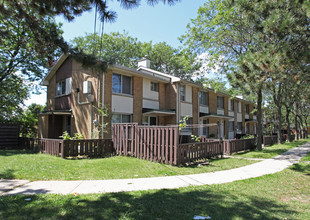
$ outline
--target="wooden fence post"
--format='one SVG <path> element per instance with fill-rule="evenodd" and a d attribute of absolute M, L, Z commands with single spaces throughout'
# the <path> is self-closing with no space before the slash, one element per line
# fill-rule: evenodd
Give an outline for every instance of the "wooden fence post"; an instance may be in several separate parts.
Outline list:
<path fill-rule="evenodd" d="M 65 148 L 66 150 L 65 146 L 65 143 L 67 142 L 63 141 L 61 143 L 60 141 L 61 147 L 61 157 L 64 159 L 66 157 Z"/>
<path fill-rule="evenodd" d="M 220 146 L 221 156 L 221 158 L 223 158 L 224 152 L 224 145 L 223 147 L 224 141 L 223 143 L 223 138 L 220 138 L 220 143 L 219 141 Z"/>

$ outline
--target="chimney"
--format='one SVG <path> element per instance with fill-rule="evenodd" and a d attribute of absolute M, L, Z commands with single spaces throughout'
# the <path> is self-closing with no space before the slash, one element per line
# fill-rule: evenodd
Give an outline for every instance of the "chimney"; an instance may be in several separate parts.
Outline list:
<path fill-rule="evenodd" d="M 138 61 L 138 68 L 141 67 L 150 68 L 150 60 L 149 60 L 147 55 L 145 55 L 142 59 Z"/>

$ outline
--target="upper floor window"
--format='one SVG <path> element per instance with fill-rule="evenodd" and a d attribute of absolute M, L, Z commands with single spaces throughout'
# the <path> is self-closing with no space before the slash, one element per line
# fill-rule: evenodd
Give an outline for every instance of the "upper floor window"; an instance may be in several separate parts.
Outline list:
<path fill-rule="evenodd" d="M 158 92 L 159 90 L 159 84 L 154 82 L 151 82 L 151 91 L 153 91 Z"/>
<path fill-rule="evenodd" d="M 132 93 L 132 77 L 127 76 L 118 74 L 113 74 L 112 79 L 112 92 L 117 93 L 127 94 L 131 95 Z"/>
<path fill-rule="evenodd" d="M 234 100 L 230 100 L 230 111 L 234 111 Z"/>
<path fill-rule="evenodd" d="M 180 85 L 180 99 L 181 101 L 185 101 L 185 93 L 186 95 L 185 85 Z"/>
<path fill-rule="evenodd" d="M 249 114 L 249 104 L 246 104 L 245 106 L 245 110 L 246 114 Z"/>
<path fill-rule="evenodd" d="M 56 96 L 59 96 L 71 94 L 72 82 L 72 78 L 71 77 L 64 80 L 57 82 L 56 87 Z"/>
<path fill-rule="evenodd" d="M 217 107 L 220 109 L 224 109 L 224 97 L 218 96 L 217 96 Z"/>
<path fill-rule="evenodd" d="M 199 103 L 202 105 L 208 105 L 208 93 L 206 92 L 200 92 L 199 95 Z"/>

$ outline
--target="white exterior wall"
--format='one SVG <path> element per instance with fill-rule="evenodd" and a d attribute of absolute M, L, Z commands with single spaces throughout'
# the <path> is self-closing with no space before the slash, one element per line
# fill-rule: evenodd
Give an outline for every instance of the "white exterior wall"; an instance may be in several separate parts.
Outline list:
<path fill-rule="evenodd" d="M 159 92 L 151 91 L 151 80 L 144 78 L 143 81 L 143 98 L 155 100 L 159 100 Z"/>
<path fill-rule="evenodd" d="M 180 107 L 181 113 L 181 117 L 184 117 L 188 115 L 189 117 L 193 117 L 192 110 L 192 104 L 188 103 L 181 103 L 181 109 Z"/>
<path fill-rule="evenodd" d="M 133 97 L 129 97 L 118 95 L 112 95 L 112 112 L 119 113 L 133 114 Z"/>
<path fill-rule="evenodd" d="M 217 114 L 222 115 L 224 115 L 224 109 L 218 109 L 217 112 Z"/>
<path fill-rule="evenodd" d="M 199 112 L 205 113 L 209 113 L 209 107 L 207 106 L 200 106 L 199 108 Z"/>
<path fill-rule="evenodd" d="M 185 101 L 188 102 L 192 103 L 192 87 L 187 85 L 186 84 L 186 89 L 184 90 L 186 90 L 185 94 L 186 92 L 185 97 Z"/>
<path fill-rule="evenodd" d="M 245 119 L 249 119 L 249 114 L 245 114 Z"/>
<path fill-rule="evenodd" d="M 242 113 L 237 113 L 237 122 L 242 122 Z"/>
<path fill-rule="evenodd" d="M 151 100 L 143 99 L 143 100 L 143 108 L 158 109 L 159 109 L 159 103 L 160 102 Z"/>

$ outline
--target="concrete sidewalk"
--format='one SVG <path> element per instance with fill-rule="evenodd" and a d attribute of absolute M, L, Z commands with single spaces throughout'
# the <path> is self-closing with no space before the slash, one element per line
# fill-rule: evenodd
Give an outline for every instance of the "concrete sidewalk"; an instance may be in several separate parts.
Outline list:
<path fill-rule="evenodd" d="M 265 160 L 257 163 L 235 169 L 208 173 L 188 175 L 163 177 L 127 179 L 105 180 L 57 181 L 36 181 L 32 182 L 16 180 L 0 180 L 0 195 L 33 194 L 47 193 L 62 194 L 69 194 L 76 193 L 80 194 L 116 192 L 145 190 L 156 189 L 169 189 L 189 186 L 194 185 L 219 184 L 257 177 L 282 171 L 297 162 L 310 151 L 310 143 L 306 144 L 290 150 L 274 158 Z M 11 190 L 9 190 L 10 186 L 7 186 L 5 192 L 1 192 L 1 188 L 5 185 L 11 185 Z"/>

